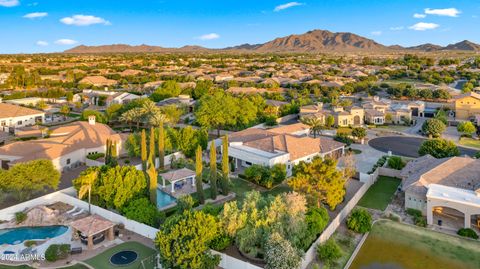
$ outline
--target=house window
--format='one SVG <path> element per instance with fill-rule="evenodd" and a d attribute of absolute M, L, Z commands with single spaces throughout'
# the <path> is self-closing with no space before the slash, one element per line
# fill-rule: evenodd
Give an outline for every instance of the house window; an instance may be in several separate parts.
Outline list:
<path fill-rule="evenodd" d="M 6 126 L 6 121 L 1 121 L 1 126 Z"/>
<path fill-rule="evenodd" d="M 21 121 L 17 121 L 17 125 L 22 125 L 22 121 L 20 120 Z"/>
<path fill-rule="evenodd" d="M 249 166 L 252 165 L 252 163 L 247 161 L 245 162 L 246 164 L 247 165 Z"/>
<path fill-rule="evenodd" d="M 71 159 L 67 159 L 66 162 L 67 166 L 68 165 L 71 163 Z"/>

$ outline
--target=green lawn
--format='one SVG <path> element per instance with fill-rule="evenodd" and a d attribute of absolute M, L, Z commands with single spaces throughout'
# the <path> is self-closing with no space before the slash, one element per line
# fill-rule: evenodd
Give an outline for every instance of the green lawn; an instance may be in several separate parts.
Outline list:
<path fill-rule="evenodd" d="M 387 220 L 382 220 L 374 224 L 371 231 L 362 247 L 355 258 L 349 269 L 372 268 L 381 268 L 382 264 L 391 268 L 426 269 L 448 269 L 453 268 L 472 269 L 476 269 L 480 268 L 480 242 L 461 238 L 437 232 L 427 229 L 415 226 L 403 224 Z"/>
<path fill-rule="evenodd" d="M 398 187 L 401 182 L 399 179 L 390 177 L 380 176 L 377 181 L 371 186 L 359 202 L 358 205 L 363 207 L 375 209 L 384 211 L 388 205 L 391 201 L 394 193 Z"/>
<path fill-rule="evenodd" d="M 475 148 L 480 149 L 480 140 L 474 139 L 472 138 L 462 137 L 458 143 L 464 146 L 471 147 Z"/>
<path fill-rule="evenodd" d="M 153 268 L 153 259 L 147 259 L 145 258 L 152 257 L 156 252 L 156 251 L 140 243 L 132 241 L 133 242 L 127 242 L 114 247 L 109 249 L 90 259 L 84 262 L 88 264 L 97 269 L 110 268 L 135 269 L 146 269 Z M 110 257 L 114 254 L 118 252 L 124 250 L 132 250 L 137 252 L 139 256 L 137 260 L 134 263 L 127 266 L 113 266 L 110 262 Z M 144 263 L 145 267 L 143 267 L 141 262 L 145 259 Z"/>
<path fill-rule="evenodd" d="M 403 125 L 379 125 L 378 124 L 377 129 L 385 129 L 385 130 L 401 132 L 404 131 L 410 127 Z"/>

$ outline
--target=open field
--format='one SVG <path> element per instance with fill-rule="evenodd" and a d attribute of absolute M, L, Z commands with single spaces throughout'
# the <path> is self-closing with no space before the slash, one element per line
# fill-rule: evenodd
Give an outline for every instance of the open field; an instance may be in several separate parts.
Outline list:
<path fill-rule="evenodd" d="M 377 181 L 370 187 L 366 193 L 359 202 L 358 205 L 363 207 L 381 210 L 385 210 L 389 203 L 391 202 L 393 195 L 401 182 L 401 180 L 394 178 L 384 176 L 380 176 Z"/>
<path fill-rule="evenodd" d="M 433 231 L 427 229 L 386 220 L 382 220 L 374 224 L 371 232 L 349 269 L 397 268 L 420 269 L 446 269 L 457 268 L 472 269 L 480 267 L 480 242 L 461 238 Z"/>

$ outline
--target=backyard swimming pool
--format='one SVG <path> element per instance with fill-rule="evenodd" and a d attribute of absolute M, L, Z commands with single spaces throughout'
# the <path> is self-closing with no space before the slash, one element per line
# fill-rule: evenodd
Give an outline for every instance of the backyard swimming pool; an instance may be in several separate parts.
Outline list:
<path fill-rule="evenodd" d="M 162 191 L 159 189 L 157 189 L 157 207 L 160 208 L 164 208 L 176 203 L 176 198 L 175 198 L 167 193 Z"/>
<path fill-rule="evenodd" d="M 0 230 L 0 245 L 7 244 L 14 245 L 19 244 L 27 240 L 42 240 L 59 236 L 63 234 L 68 230 L 68 226 L 63 226 L 58 225 L 58 226 L 31 227 L 25 227 L 4 229 Z"/>

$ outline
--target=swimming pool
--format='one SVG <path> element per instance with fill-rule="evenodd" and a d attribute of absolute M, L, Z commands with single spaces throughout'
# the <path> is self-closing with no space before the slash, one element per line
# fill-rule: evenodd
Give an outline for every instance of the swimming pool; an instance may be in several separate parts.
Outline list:
<path fill-rule="evenodd" d="M 162 191 L 159 189 L 157 189 L 157 207 L 160 208 L 164 208 L 176 203 L 176 198 L 175 198 L 167 193 Z"/>
<path fill-rule="evenodd" d="M 0 230 L 0 245 L 7 244 L 14 245 L 19 244 L 27 240 L 42 240 L 59 236 L 63 234 L 68 230 L 68 226 L 62 226 L 58 225 L 56 226 L 29 227 L 12 228 Z"/>

